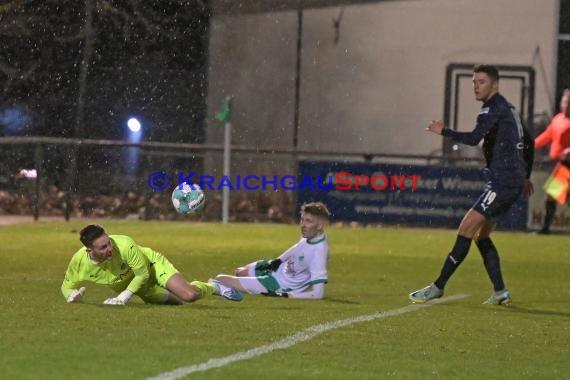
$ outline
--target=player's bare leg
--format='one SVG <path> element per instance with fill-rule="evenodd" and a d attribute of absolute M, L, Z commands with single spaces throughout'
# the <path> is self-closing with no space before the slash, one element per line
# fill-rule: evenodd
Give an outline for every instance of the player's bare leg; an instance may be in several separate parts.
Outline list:
<path fill-rule="evenodd" d="M 240 292 L 220 284 L 215 280 L 210 280 L 208 283 L 199 281 L 192 281 L 190 284 L 180 273 L 176 273 L 166 282 L 166 288 L 176 296 L 185 302 L 193 302 L 208 295 L 212 294 L 221 296 L 229 300 L 236 301 L 241 301 L 243 297 Z"/>
<path fill-rule="evenodd" d="M 179 298 L 167 289 L 165 289 L 166 294 L 166 298 L 163 304 L 168 305 L 182 305 L 184 302 Z"/>
<path fill-rule="evenodd" d="M 467 212 L 462 220 L 457 233 L 458 236 L 462 236 L 466 238 L 473 239 L 477 233 L 484 230 L 487 223 L 487 218 L 482 214 L 472 208 Z"/>
<path fill-rule="evenodd" d="M 256 295 L 261 294 L 267 295 L 271 292 L 261 283 L 257 277 L 253 276 L 239 277 L 221 274 L 216 277 L 216 280 L 223 284 L 247 293 Z"/>
<path fill-rule="evenodd" d="M 165 287 L 178 298 L 185 302 L 193 302 L 202 297 L 202 291 L 197 287 L 190 284 L 180 273 L 176 273 L 168 280 Z"/>
<path fill-rule="evenodd" d="M 221 274 L 216 276 L 216 280 L 220 282 L 222 284 L 233 288 L 242 291 L 247 291 L 241 284 L 239 279 L 235 276 Z"/>
<path fill-rule="evenodd" d="M 241 267 L 239 267 L 235 270 L 234 275 L 238 277 L 251 277 L 255 275 L 255 269 L 257 262 L 253 262 Z"/>
<path fill-rule="evenodd" d="M 481 227 L 476 237 L 477 240 L 482 240 L 488 238 L 489 238 L 495 227 L 495 223 L 487 219 L 486 219 L 484 224 Z"/>

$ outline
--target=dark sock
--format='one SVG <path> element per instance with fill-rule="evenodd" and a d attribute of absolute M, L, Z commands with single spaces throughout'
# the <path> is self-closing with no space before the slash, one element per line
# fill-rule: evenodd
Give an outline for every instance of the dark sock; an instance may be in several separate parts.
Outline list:
<path fill-rule="evenodd" d="M 556 201 L 549 199 L 545 202 L 545 214 L 544 223 L 542 229 L 544 231 L 549 231 L 551 225 L 555 215 L 556 209 Z"/>
<path fill-rule="evenodd" d="M 476 245 L 477 245 L 483 259 L 484 265 L 487 271 L 489 277 L 493 284 L 495 292 L 496 291 L 504 290 L 505 287 L 501 271 L 500 265 L 500 261 L 498 253 L 496 248 L 490 238 L 486 238 L 476 241 Z"/>
<path fill-rule="evenodd" d="M 438 288 L 443 290 L 447 282 L 457 268 L 465 258 L 468 254 L 471 243 L 471 239 L 458 235 L 454 246 L 452 250 L 447 257 L 442 268 L 440 275 L 434 283 Z"/>

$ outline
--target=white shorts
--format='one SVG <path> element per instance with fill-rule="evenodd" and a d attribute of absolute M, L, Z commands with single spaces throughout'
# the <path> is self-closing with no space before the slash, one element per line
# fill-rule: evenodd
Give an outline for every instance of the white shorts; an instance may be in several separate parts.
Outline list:
<path fill-rule="evenodd" d="M 256 261 L 247 265 L 247 273 L 248 277 L 237 277 L 242 287 L 250 294 L 254 294 L 267 293 L 268 289 L 263 286 L 257 278 L 255 273 Z"/>

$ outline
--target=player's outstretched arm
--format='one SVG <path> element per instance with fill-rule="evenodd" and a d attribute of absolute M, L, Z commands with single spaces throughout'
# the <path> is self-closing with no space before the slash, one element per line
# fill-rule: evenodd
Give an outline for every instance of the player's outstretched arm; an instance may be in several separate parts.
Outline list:
<path fill-rule="evenodd" d="M 81 302 L 83 301 L 83 296 L 85 292 L 86 288 L 81 286 L 80 288 L 81 282 L 77 277 L 76 279 L 75 273 L 70 266 L 66 273 L 60 289 L 63 296 L 68 303 Z"/>
<path fill-rule="evenodd" d="M 103 302 L 105 305 L 109 305 L 122 306 L 126 305 L 132 296 L 133 294 L 132 292 L 128 290 L 124 290 L 124 291 L 120 293 L 117 297 L 108 298 Z"/>
<path fill-rule="evenodd" d="M 440 120 L 432 120 L 428 125 L 425 130 L 439 135 L 442 135 L 442 132 L 445 127 L 442 121 Z"/>
<path fill-rule="evenodd" d="M 85 287 L 82 287 L 78 289 L 72 289 L 68 294 L 66 298 L 67 303 L 79 303 L 83 302 L 83 297 L 85 293 L 86 289 Z"/>

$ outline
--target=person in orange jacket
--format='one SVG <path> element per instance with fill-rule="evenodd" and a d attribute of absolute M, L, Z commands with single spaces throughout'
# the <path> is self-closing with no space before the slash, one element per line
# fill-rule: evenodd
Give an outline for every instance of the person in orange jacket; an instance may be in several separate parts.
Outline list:
<path fill-rule="evenodd" d="M 550 123 L 542 133 L 535 138 L 535 148 L 538 149 L 550 144 L 550 149 L 549 154 L 551 161 L 555 166 L 559 161 L 570 168 L 569 155 L 570 151 L 570 109 L 569 105 L 570 99 L 570 89 L 565 89 L 560 100 L 560 112 L 554 116 Z M 550 229 L 556 210 L 556 201 L 547 194 L 545 201 L 545 215 L 542 227 L 538 234 L 546 234 L 550 233 Z"/>

